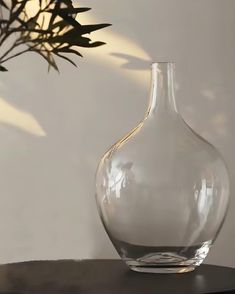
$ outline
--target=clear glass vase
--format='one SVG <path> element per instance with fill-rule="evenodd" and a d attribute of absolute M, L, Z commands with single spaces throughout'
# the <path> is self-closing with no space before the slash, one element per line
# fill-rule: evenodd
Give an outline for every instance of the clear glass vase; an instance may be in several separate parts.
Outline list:
<path fill-rule="evenodd" d="M 170 273 L 182 273 L 192 271 L 203 262 L 223 223 L 227 210 L 229 198 L 229 181 L 226 167 L 221 157 L 215 148 L 194 132 L 185 122 L 177 111 L 174 93 L 174 63 L 164 63 L 152 64 L 152 86 L 149 106 L 145 117 L 141 123 L 125 137 L 112 146 L 101 160 L 97 171 L 96 184 L 96 199 L 100 215 L 105 228 L 113 244 L 121 257 L 132 270 L 143 272 Z"/>

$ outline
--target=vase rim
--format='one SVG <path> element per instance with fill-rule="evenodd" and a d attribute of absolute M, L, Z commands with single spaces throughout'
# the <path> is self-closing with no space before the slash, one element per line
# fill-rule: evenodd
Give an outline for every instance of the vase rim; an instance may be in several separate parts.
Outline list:
<path fill-rule="evenodd" d="M 153 67 L 159 64 L 175 64 L 175 62 L 173 61 L 157 61 L 155 62 L 156 61 L 152 62 L 152 67 Z"/>

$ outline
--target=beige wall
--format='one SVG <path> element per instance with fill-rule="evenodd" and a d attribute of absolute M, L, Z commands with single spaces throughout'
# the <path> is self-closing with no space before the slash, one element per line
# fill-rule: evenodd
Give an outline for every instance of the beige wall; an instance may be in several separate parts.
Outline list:
<path fill-rule="evenodd" d="M 92 13 L 83 16 L 83 21 L 107 21 L 113 23 L 113 27 L 93 35 L 109 43 L 106 47 L 83 53 L 85 58 L 79 61 L 79 70 L 60 60 L 61 75 L 54 72 L 47 74 L 46 64 L 38 57 L 32 54 L 12 61 L 9 65 L 9 73 L 1 74 L 0 81 L 0 235 L 0 261 L 4 262 L 34 259 L 83 258 L 111 258 L 117 256 L 101 225 L 96 210 L 94 198 L 94 175 L 98 159 L 109 146 L 137 124 L 144 115 L 148 97 L 149 79 L 148 69 L 152 59 L 156 61 L 173 60 L 177 65 L 177 99 L 179 108 L 184 118 L 194 129 L 217 147 L 223 155 L 229 167 L 232 181 L 231 193 L 232 198 L 229 213 L 222 231 L 206 262 L 225 265 L 235 266 L 235 234 L 234 230 L 235 214 L 235 202 L 233 198 L 235 169 L 234 145 L 235 119 L 234 113 L 235 107 L 235 0 L 150 0 L 146 1 L 134 0 L 109 1 L 105 0 L 93 1 L 83 0 L 80 4 L 93 7 Z"/>

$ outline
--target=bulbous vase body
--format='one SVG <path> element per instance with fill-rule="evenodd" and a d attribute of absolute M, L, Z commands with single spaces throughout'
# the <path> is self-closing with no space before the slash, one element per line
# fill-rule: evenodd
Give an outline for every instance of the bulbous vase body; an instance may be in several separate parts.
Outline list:
<path fill-rule="evenodd" d="M 223 223 L 227 210 L 229 198 L 229 181 L 226 167 L 221 157 L 215 148 L 194 132 L 185 122 L 177 111 L 174 94 L 174 63 L 154 63 L 152 67 L 152 85 L 150 101 L 147 113 L 142 122 L 125 137 L 111 147 L 101 160 L 97 170 L 96 185 L 96 198 L 99 212 L 105 228 L 113 244 L 121 257 L 132 270 L 144 272 L 181 273 L 191 271 L 203 262 Z"/>

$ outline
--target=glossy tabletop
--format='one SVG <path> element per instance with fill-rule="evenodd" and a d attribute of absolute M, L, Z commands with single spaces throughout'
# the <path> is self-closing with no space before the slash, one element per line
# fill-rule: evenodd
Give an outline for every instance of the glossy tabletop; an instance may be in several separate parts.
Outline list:
<path fill-rule="evenodd" d="M 193 272 L 182 274 L 152 274 L 131 272 L 121 260 L 85 260 L 81 261 L 61 260 L 59 261 L 39 261 L 19 263 L 4 265 L 0 265 L 0 294 L 11 294 L 98 294 L 130 294 L 134 293 L 155 294 L 163 294 L 167 293 L 171 294 L 210 293 L 235 293 L 235 269 L 217 266 L 207 265 L 203 265 Z"/>

